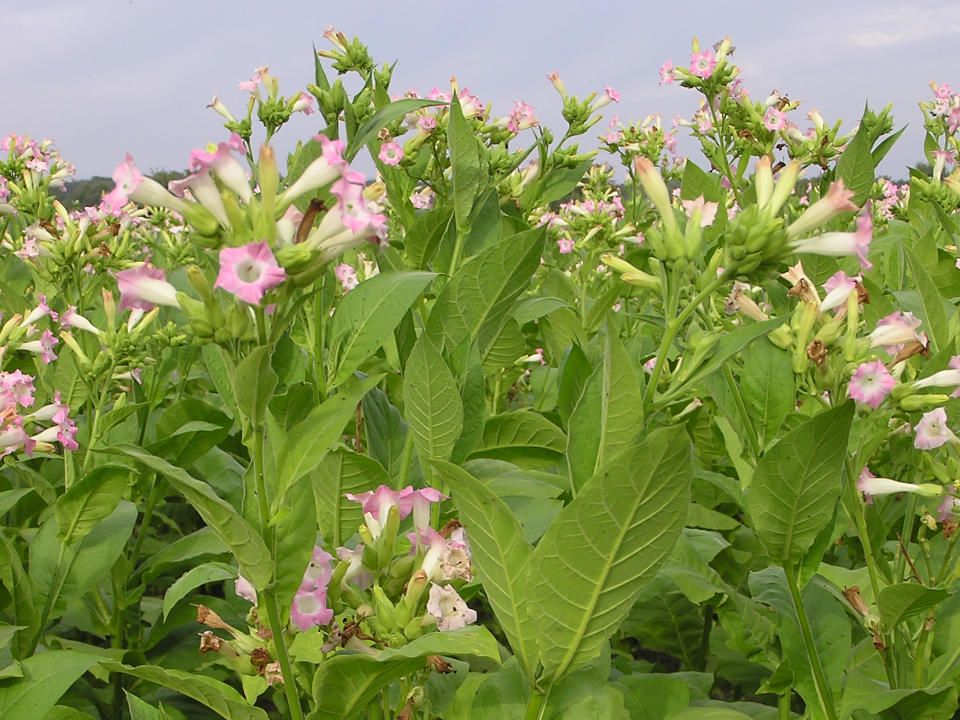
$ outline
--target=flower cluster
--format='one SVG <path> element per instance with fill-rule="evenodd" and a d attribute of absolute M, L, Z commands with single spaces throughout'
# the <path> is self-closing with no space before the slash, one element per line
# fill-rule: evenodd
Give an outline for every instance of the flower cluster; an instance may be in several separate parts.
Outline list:
<path fill-rule="evenodd" d="M 18 370 L 10 372 L 0 370 L 0 457 L 22 451 L 28 456 L 38 449 L 47 452 L 53 451 L 53 442 L 59 443 L 64 450 L 78 450 L 76 439 L 78 429 L 75 423 L 69 416 L 69 407 L 63 402 L 59 392 L 54 393 L 53 402 L 30 412 L 23 411 L 35 405 L 34 378 Z M 47 423 L 53 423 L 45 428 L 41 425 Z"/>

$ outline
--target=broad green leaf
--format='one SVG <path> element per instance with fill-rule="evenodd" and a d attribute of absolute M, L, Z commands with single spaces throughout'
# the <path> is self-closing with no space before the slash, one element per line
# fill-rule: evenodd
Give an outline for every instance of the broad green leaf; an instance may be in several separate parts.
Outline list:
<path fill-rule="evenodd" d="M 14 508 L 21 499 L 32 492 L 34 488 L 21 488 L 9 490 L 0 491 L 0 518 Z"/>
<path fill-rule="evenodd" d="M 697 605 L 690 602 L 674 581 L 661 571 L 657 576 L 642 590 L 620 630 L 627 635 L 643 639 L 643 647 L 648 650 L 665 653 L 676 658 L 684 668 L 698 667 L 702 648 L 703 616 Z"/>
<path fill-rule="evenodd" d="M 594 371 L 586 384 L 568 423 L 567 461 L 572 489 L 575 495 L 591 477 L 613 457 L 624 451 L 632 444 L 643 427 L 643 419 L 640 410 L 642 403 L 642 393 L 631 363 L 614 328 L 608 324 L 602 362 Z"/>
<path fill-rule="evenodd" d="M 387 472 L 392 477 L 398 477 L 400 461 L 407 431 L 407 425 L 400 412 L 390 401 L 384 391 L 374 388 L 362 400 L 363 426 L 366 433 L 367 451 Z"/>
<path fill-rule="evenodd" d="M 902 251 L 906 254 L 913 276 L 913 280 L 918 292 L 923 312 L 921 318 L 925 320 L 924 329 L 930 337 L 932 350 L 936 352 L 946 347 L 950 340 L 950 335 L 943 301 L 934 283 L 923 264 L 915 253 L 908 247 L 904 246 Z"/>
<path fill-rule="evenodd" d="M 566 437 L 562 430 L 542 415 L 532 410 L 524 409 L 494 416 L 487 419 L 480 442 L 471 454 L 472 458 L 485 457 L 511 461 L 535 456 L 550 461 L 555 461 L 561 458 L 566 445 Z"/>
<path fill-rule="evenodd" d="M 24 628 L 17 632 L 12 640 L 13 657 L 22 657 L 27 651 L 26 646 L 29 642 L 33 632 L 31 628 L 37 622 L 38 610 L 35 603 L 36 598 L 32 580 L 25 570 L 19 554 L 8 537 L 0 532 L 0 581 L 9 593 L 10 601 L 7 612 L 12 625 Z"/>
<path fill-rule="evenodd" d="M 690 691 L 686 681 L 670 674 L 638 674 L 619 677 L 615 683 L 623 693 L 626 704 L 633 718 L 643 718 L 647 720 L 664 720 L 674 712 L 687 708 L 690 701 Z"/>
<path fill-rule="evenodd" d="M 776 436 L 784 419 L 796 406 L 794 385 L 795 381 L 788 353 L 769 342 L 762 341 L 753 344 L 746 354 L 741 382 L 741 391 L 745 402 L 751 413 L 751 419 L 761 439 L 762 446 L 768 445 Z"/>
<path fill-rule="evenodd" d="M 426 657 L 430 655 L 469 656 L 499 661 L 499 653 L 496 641 L 484 627 L 469 626 L 461 630 L 430 633 L 402 646 L 381 651 L 375 655 L 357 654 L 339 654 L 320 665 L 313 679 L 313 696 L 317 703 L 316 708 L 309 716 L 310 720 L 351 720 L 379 694 L 381 689 L 393 681 L 424 668 Z"/>
<path fill-rule="evenodd" d="M 507 318 L 512 305 L 526 287 L 539 265 L 545 237 L 545 229 L 541 227 L 505 238 L 474 257 L 460 267 L 438 296 L 427 323 L 427 331 L 435 341 L 444 338 L 444 347 L 451 349 L 477 341 L 482 352 L 493 342 Z"/>
<path fill-rule="evenodd" d="M 768 553 L 776 562 L 797 563 L 812 545 L 818 534 L 831 519 L 834 507 L 840 498 L 843 467 L 854 410 L 852 402 L 848 402 L 811 418 L 787 434 L 763 456 L 756 468 L 745 498 L 747 508 L 754 521 L 754 528 Z"/>
<path fill-rule="evenodd" d="M 168 569 L 182 563 L 196 564 L 201 560 L 209 557 L 226 554 L 231 552 L 216 532 L 211 527 L 205 527 L 162 547 L 144 561 L 140 567 L 134 570 L 136 574 L 142 572 L 146 580 L 152 580 Z"/>
<path fill-rule="evenodd" d="M 240 572 L 258 588 L 266 587 L 271 579 L 273 563 L 268 549 L 259 535 L 237 512 L 233 507 L 219 497 L 207 484 L 195 479 L 185 471 L 132 445 L 115 445 L 111 450 L 128 456 L 163 476 L 179 491 L 230 549 L 240 566 Z"/>
<path fill-rule="evenodd" d="M 165 409 L 157 422 L 156 431 L 157 440 L 150 445 L 148 449 L 152 454 L 163 457 L 172 463 L 181 467 L 187 467 L 227 437 L 233 424 L 230 417 L 213 406 L 196 398 L 186 398 Z"/>
<path fill-rule="evenodd" d="M 683 526 L 689 500 L 691 476 L 690 448 L 685 434 L 669 427 L 651 432 L 632 449 L 609 461 L 581 490 L 573 502 L 562 510 L 534 551 L 528 575 L 529 612 L 537 632 L 545 683 L 551 683 L 593 659 L 629 612 L 633 602 L 669 554 Z"/>
<path fill-rule="evenodd" d="M 355 415 L 357 406 L 366 394 L 383 379 L 384 375 L 372 375 L 342 388 L 335 394 L 316 407 L 300 422 L 290 429 L 279 450 L 277 468 L 277 481 L 273 496 L 275 503 L 291 484 L 314 469 L 341 437 L 345 426 Z"/>
<path fill-rule="evenodd" d="M 532 624 L 528 622 L 528 611 L 525 593 L 528 566 L 533 550 L 523 537 L 520 524 L 504 501 L 466 471 L 449 463 L 437 462 L 434 467 L 449 487 L 459 512 L 459 518 L 466 528 L 470 541 L 474 568 L 499 623 L 522 667 L 531 678 L 537 662 L 537 647 Z"/>
<path fill-rule="evenodd" d="M 237 365 L 233 375 L 233 387 L 239 411 L 256 427 L 263 422 L 267 404 L 276 386 L 278 379 L 271 365 L 272 347 L 262 346 L 254 350 Z"/>
<path fill-rule="evenodd" d="M 410 265 L 421 269 L 428 266 L 446 234 L 455 232 L 452 213 L 449 208 L 438 208 L 438 209 L 420 214 L 403 237 L 404 252 Z"/>
<path fill-rule="evenodd" d="M 403 395 L 405 415 L 416 446 L 422 459 L 443 460 L 448 459 L 463 429 L 464 417 L 462 401 L 457 383 L 445 360 L 428 335 L 424 333 L 417 342 L 407 362 L 403 384 Z"/>
<path fill-rule="evenodd" d="M 513 367 L 516 361 L 525 355 L 525 349 L 526 341 L 518 323 L 514 318 L 508 318 L 495 339 L 487 348 L 483 360 L 483 368 L 488 374 L 496 372 L 502 369 L 509 369 Z"/>
<path fill-rule="evenodd" d="M 4 681 L 0 687 L 0 716 L 5 720 L 38 720 L 46 716 L 72 684 L 88 670 L 101 661 L 100 657 L 67 650 L 51 650 L 22 660 L 20 667 L 23 677 Z"/>
<path fill-rule="evenodd" d="M 195 700 L 208 708 L 226 720 L 267 720 L 267 714 L 259 708 L 250 706 L 242 696 L 230 686 L 200 673 L 189 672 L 148 665 L 132 666 L 115 662 L 102 662 L 103 667 L 111 672 L 127 674 L 172 690 Z"/>
<path fill-rule="evenodd" d="M 701 196 L 707 201 L 717 202 L 723 199 L 724 191 L 721 186 L 719 176 L 706 173 L 692 161 L 688 159 L 685 163 L 681 186 L 681 198 L 685 200 L 694 200 Z"/>
<path fill-rule="evenodd" d="M 164 720 L 169 717 L 166 713 L 125 690 L 125 693 L 130 714 L 130 720 Z"/>
<path fill-rule="evenodd" d="M 684 709 L 669 715 L 667 720 L 751 720 L 750 716 L 746 714 L 730 708 L 714 707 L 695 707 L 697 706 Z"/>
<path fill-rule="evenodd" d="M 555 201 L 564 199 L 572 193 L 594 161 L 589 159 L 573 167 L 555 168 L 544 180 L 542 184 L 538 183 L 531 188 L 532 193 L 529 197 L 525 194 L 522 199 L 525 207 L 532 207 L 534 200 L 538 206 L 544 206 Z"/>
<path fill-rule="evenodd" d="M 413 98 L 407 98 L 392 102 L 379 110 L 359 127 L 352 136 L 344 152 L 344 157 L 349 161 L 353 160 L 359 151 L 375 138 L 381 129 L 395 120 L 421 108 L 445 104 L 439 101 Z"/>
<path fill-rule="evenodd" d="M 930 588 L 914 583 L 900 583 L 885 587 L 880 591 L 878 601 L 881 623 L 887 628 L 892 629 L 901 622 L 917 614 L 933 609 L 949 596 L 948 590 Z"/>
<path fill-rule="evenodd" d="M 550 296 L 539 296 L 535 297 L 526 297 L 517 302 L 512 313 L 513 317 L 521 326 L 532 321 L 548 315 L 561 308 L 570 308 L 569 304 L 565 301 L 559 298 Z"/>
<path fill-rule="evenodd" d="M 363 520 L 362 505 L 346 499 L 346 493 L 358 494 L 381 485 L 390 485 L 390 478 L 379 463 L 367 456 L 355 452 L 345 447 L 337 447 L 329 453 L 311 475 L 316 503 L 317 520 L 321 531 L 334 547 L 341 545 L 356 533 Z"/>
<path fill-rule="evenodd" d="M 317 540 L 316 504 L 313 500 L 312 482 L 310 476 L 304 476 L 288 488 L 271 522 L 275 529 L 273 533 L 274 544 L 271 549 L 276 561 L 273 586 L 269 591 L 274 594 L 284 619 L 309 563 Z"/>
<path fill-rule="evenodd" d="M 233 567 L 219 562 L 212 562 L 197 566 L 182 575 L 169 587 L 164 595 L 162 607 L 164 618 L 168 616 L 173 607 L 194 590 L 206 584 L 235 578 L 237 573 Z"/>
<path fill-rule="evenodd" d="M 593 370 L 589 359 L 578 344 L 573 344 L 566 356 L 562 365 L 558 390 L 557 409 L 564 427 L 569 427 L 569 418 L 573 411 Z"/>
<path fill-rule="evenodd" d="M 435 277 L 435 273 L 421 272 L 390 272 L 377 275 L 361 283 L 343 297 L 330 324 L 331 347 L 337 354 L 337 365 L 333 380 L 334 385 L 342 384 L 368 358 L 391 337 L 394 330 L 410 307 Z"/>
<path fill-rule="evenodd" d="M 104 518 L 111 514 L 119 503 L 132 479 L 132 468 L 120 466 L 106 465 L 94 469 L 74 485 L 58 499 L 55 510 L 59 529 L 58 537 L 61 543 L 69 545 L 82 539 Z"/>
<path fill-rule="evenodd" d="M 860 128 L 854 137 L 846 146 L 837 164 L 836 170 L 837 176 L 855 195 L 854 202 L 859 205 L 866 199 L 873 184 L 875 167 L 866 125 L 861 124 Z"/>
<path fill-rule="evenodd" d="M 872 151 L 872 159 L 874 167 L 878 167 L 890 150 L 907 128 L 906 125 L 899 130 L 893 133 L 880 142 Z"/>
<path fill-rule="evenodd" d="M 112 513 L 98 522 L 82 540 L 71 548 L 68 552 L 76 551 L 70 566 L 70 571 L 65 579 L 63 590 L 64 599 L 82 595 L 102 581 L 121 556 L 126 545 L 133 532 L 138 513 L 135 505 L 127 501 L 120 501 Z"/>
<path fill-rule="evenodd" d="M 469 231 L 469 219 L 475 199 L 481 189 L 482 183 L 480 155 L 481 149 L 473 125 L 463 115 L 457 93 L 453 93 L 449 109 L 447 133 L 447 141 L 450 152 L 450 158 L 453 192 L 453 205 L 458 235 Z"/>

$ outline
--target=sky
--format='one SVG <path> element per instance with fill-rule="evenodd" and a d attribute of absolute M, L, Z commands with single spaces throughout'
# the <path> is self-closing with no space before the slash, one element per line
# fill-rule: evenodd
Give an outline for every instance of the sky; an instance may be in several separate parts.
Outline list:
<path fill-rule="evenodd" d="M 567 0 L 352 2 L 319 0 L 0 0 L 4 31 L 0 54 L 7 68 L 0 104 L 0 132 L 53 138 L 81 177 L 108 175 L 129 151 L 142 169 L 183 169 L 191 149 L 224 138 L 219 116 L 205 107 L 215 93 L 237 114 L 242 113 L 245 95 L 235 87 L 259 65 L 269 65 L 284 94 L 292 94 L 313 80 L 312 45 L 326 46 L 322 32 L 329 24 L 364 41 L 378 63 L 397 61 L 391 92 L 447 86 L 451 75 L 493 107 L 493 115 L 506 115 L 515 99 L 533 104 L 542 123 L 561 132 L 560 100 L 545 75 L 556 69 L 572 93 L 583 96 L 608 84 L 623 93 L 621 103 L 606 110 L 629 122 L 659 112 L 668 124 L 676 113 L 691 116 L 699 96 L 678 86 L 658 86 L 657 68 L 666 60 L 687 65 L 693 35 L 706 45 L 731 35 L 746 87 L 759 99 L 775 89 L 802 103 L 794 117 L 805 128 L 805 111 L 816 107 L 829 123 L 840 118 L 852 129 L 867 101 L 876 109 L 892 101 L 896 125 L 909 127 L 880 170 L 902 178 L 902 168 L 922 160 L 922 123 L 917 103 L 930 97 L 929 80 L 960 86 L 960 4 L 955 0 L 855 0 L 793 3 L 677 0 L 669 3 Z M 319 129 L 316 115 L 288 123 L 276 141 L 280 156 Z"/>

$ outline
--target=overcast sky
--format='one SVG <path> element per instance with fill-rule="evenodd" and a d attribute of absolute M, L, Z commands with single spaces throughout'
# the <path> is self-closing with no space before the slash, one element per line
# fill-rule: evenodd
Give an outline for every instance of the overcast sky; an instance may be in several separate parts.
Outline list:
<path fill-rule="evenodd" d="M 657 68 L 666 60 L 688 64 L 690 38 L 696 34 L 706 45 L 731 34 L 747 88 L 758 98 L 776 89 L 803 103 L 795 117 L 805 128 L 804 111 L 816 107 L 828 121 L 842 117 L 851 128 L 867 100 L 876 108 L 893 101 L 896 122 L 910 126 L 882 169 L 893 174 L 921 159 L 922 136 L 918 101 L 928 98 L 930 79 L 960 87 L 960 4 L 955 0 L 846 0 L 842 2 L 695 2 L 690 0 L 661 3 L 561 0 L 492 0 L 433 2 L 331 2 L 317 0 L 0 0 L 4 34 L 0 50 L 6 69 L 0 104 L 0 134 L 11 132 L 54 138 L 81 177 L 108 174 L 129 150 L 144 169 L 184 168 L 190 149 L 223 138 L 218 116 L 204 107 L 215 93 L 239 115 L 245 95 L 235 88 L 256 66 L 267 64 L 281 80 L 281 92 L 291 94 L 312 80 L 311 44 L 323 47 L 322 30 L 330 24 L 365 41 L 378 62 L 398 61 L 392 91 L 446 86 L 451 74 L 503 116 L 516 98 L 532 103 L 544 124 L 560 129 L 559 99 L 544 75 L 557 69 L 572 93 L 582 95 L 608 84 L 622 92 L 622 103 L 611 110 L 628 121 L 659 111 L 668 122 L 677 112 L 688 116 L 696 109 L 697 95 L 678 87 L 657 87 Z M 300 117 L 281 131 L 278 144 L 283 151 L 318 129 L 314 117 Z"/>

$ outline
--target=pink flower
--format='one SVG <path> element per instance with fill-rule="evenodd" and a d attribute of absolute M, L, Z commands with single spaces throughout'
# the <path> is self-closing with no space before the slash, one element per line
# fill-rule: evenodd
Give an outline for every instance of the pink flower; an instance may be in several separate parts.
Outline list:
<path fill-rule="evenodd" d="M 460 629 L 477 621 L 477 613 L 468 607 L 466 603 L 459 595 L 456 590 L 449 586 L 442 586 L 432 583 L 428 598 L 427 607 L 428 614 L 436 619 L 438 629 L 443 632 Z"/>
<path fill-rule="evenodd" d="M 300 591 L 305 591 L 320 590 L 325 592 L 332 576 L 332 562 L 333 556 L 325 551 L 318 545 L 313 550 L 310 562 L 304 574 L 300 587 Z"/>
<path fill-rule="evenodd" d="M 400 520 L 410 515 L 413 509 L 412 486 L 396 491 L 385 485 L 381 485 L 376 490 L 358 494 L 346 493 L 347 499 L 361 504 L 367 526 L 375 540 L 379 536 L 391 509 L 396 506 Z"/>
<path fill-rule="evenodd" d="M 411 502 L 414 526 L 418 529 L 422 530 L 428 527 L 430 523 L 431 505 L 440 502 L 447 498 L 439 491 L 430 487 L 426 487 L 421 489 L 415 490 L 407 496 Z"/>
<path fill-rule="evenodd" d="M 374 578 L 373 574 L 364 568 L 362 559 L 364 547 L 361 543 L 352 550 L 345 547 L 341 547 L 337 548 L 337 556 L 341 561 L 349 563 L 348 568 L 343 578 L 343 583 L 351 582 L 361 590 L 364 590 L 373 584 Z"/>
<path fill-rule="evenodd" d="M 315 113 L 314 104 L 315 101 L 313 96 L 306 92 L 300 91 L 296 97 L 291 108 L 291 112 L 301 112 L 305 115 L 309 115 Z"/>
<path fill-rule="evenodd" d="M 821 312 L 825 312 L 838 308 L 844 307 L 850 294 L 856 291 L 858 284 L 861 280 L 860 276 L 849 277 L 842 271 L 838 271 L 825 282 L 823 287 L 827 294 L 821 303 L 819 308 Z"/>
<path fill-rule="evenodd" d="M 717 65 L 717 61 L 713 49 L 708 49 L 692 54 L 691 58 L 690 71 L 693 75 L 702 78 L 709 78 L 713 73 Z"/>
<path fill-rule="evenodd" d="M 220 269 L 214 287 L 222 288 L 243 301 L 253 305 L 259 305 L 266 292 L 283 283 L 286 278 L 286 273 L 277 263 L 266 241 L 251 243 L 241 247 L 228 247 L 222 248 L 219 255 Z"/>
<path fill-rule="evenodd" d="M 560 254 L 572 254 L 575 248 L 575 243 L 572 238 L 562 237 L 557 240 L 558 249 Z"/>
<path fill-rule="evenodd" d="M 889 478 L 876 477 L 868 468 L 864 467 L 856 483 L 858 489 L 864 496 L 867 504 L 871 504 L 873 497 L 878 496 L 908 492 L 914 493 L 928 497 L 939 497 L 943 492 L 943 487 L 933 484 L 917 484 L 900 482 Z"/>
<path fill-rule="evenodd" d="M 148 264 L 121 271 L 115 274 L 121 296 L 120 309 L 131 308 L 149 312 L 155 305 L 164 305 L 179 308 L 175 288 L 165 280 L 165 272 Z"/>
<path fill-rule="evenodd" d="M 922 322 L 910 312 L 905 313 L 897 311 L 881 319 L 870 336 L 870 348 L 881 346 L 891 355 L 896 355 L 905 343 L 916 341 L 922 341 L 922 334 L 918 334 L 917 330 Z"/>
<path fill-rule="evenodd" d="M 69 306 L 67 310 L 60 315 L 60 323 L 61 327 L 70 328 L 77 328 L 98 336 L 102 333 L 84 316 L 76 312 L 76 306 Z"/>
<path fill-rule="evenodd" d="M 344 263 L 340 263 L 334 269 L 335 275 L 345 293 L 355 288 L 359 283 L 355 270 L 351 265 Z"/>
<path fill-rule="evenodd" d="M 718 207 L 718 203 L 714 202 L 706 202 L 702 195 L 694 200 L 685 200 L 681 201 L 688 217 L 692 219 L 697 215 L 699 218 L 699 227 L 705 227 L 711 225 L 715 219 Z"/>
<path fill-rule="evenodd" d="M 829 232 L 809 238 L 792 241 L 795 252 L 831 256 L 856 256 L 864 270 L 872 269 L 872 265 L 867 256 L 872 239 L 873 224 L 872 215 L 869 209 L 857 218 L 857 230 L 853 232 Z"/>
<path fill-rule="evenodd" d="M 221 182 L 240 197 L 243 202 L 249 203 L 252 193 L 247 175 L 243 167 L 233 156 L 233 152 L 243 153 L 245 148 L 242 138 L 234 132 L 228 141 L 219 143 L 214 149 L 196 149 L 191 152 L 189 160 L 189 168 L 193 173 L 206 169 L 210 170 Z"/>
<path fill-rule="evenodd" d="M 6 413 L 17 406 L 32 407 L 35 401 L 33 395 L 35 390 L 33 377 L 24 373 L 18 369 L 11 372 L 4 371 L 0 372 L 0 414 Z"/>
<path fill-rule="evenodd" d="M 403 148 L 396 141 L 390 141 L 382 143 L 378 156 L 381 162 L 390 166 L 396 166 L 401 162 L 404 156 Z"/>
<path fill-rule="evenodd" d="M 949 442 L 956 442 L 957 438 L 947 425 L 947 416 L 944 408 L 938 408 L 924 414 L 915 427 L 914 448 L 928 450 L 937 448 Z"/>
<path fill-rule="evenodd" d="M 918 389 L 932 387 L 955 387 L 952 397 L 960 397 L 960 356 L 953 356 L 949 362 L 950 369 L 937 372 L 926 378 L 917 381 L 913 386 Z"/>
<path fill-rule="evenodd" d="M 363 175 L 351 170 L 346 170 L 340 178 L 331 185 L 330 192 L 339 199 L 338 206 L 341 212 L 341 218 L 343 225 L 357 235 L 373 225 L 382 225 L 386 218 L 377 213 L 371 213 L 366 206 L 363 195 L 365 181 Z"/>
<path fill-rule="evenodd" d="M 144 180 L 143 176 L 135 165 L 131 153 L 126 153 L 124 162 L 117 166 L 112 176 L 115 183 L 114 189 L 104 196 L 103 200 L 112 211 L 118 211 L 130 201 L 130 196 Z"/>
<path fill-rule="evenodd" d="M 856 369 L 849 383 L 848 392 L 849 396 L 859 403 L 867 405 L 874 409 L 878 408 L 896 385 L 896 381 L 890 374 L 883 363 L 879 359 L 860 364 Z"/>
<path fill-rule="evenodd" d="M 296 627 L 302 631 L 306 631 L 315 626 L 328 625 L 333 619 L 334 611 L 326 606 L 326 590 L 312 590 L 296 592 L 291 608 L 291 620 Z"/>
<path fill-rule="evenodd" d="M 343 156 L 345 146 L 342 140 L 332 140 L 321 134 L 314 136 L 314 140 L 321 144 L 321 154 L 303 172 L 280 196 L 277 202 L 282 207 L 290 204 L 297 198 L 309 192 L 328 186 L 340 177 L 342 173 L 347 172 L 347 163 Z"/>
<path fill-rule="evenodd" d="M 547 75 L 547 78 L 558 92 L 563 98 L 567 98 L 567 91 L 563 82 L 558 73 L 559 72 L 553 71 Z"/>
<path fill-rule="evenodd" d="M 242 82 L 238 84 L 238 90 L 255 93 L 262 80 L 263 75 L 268 72 L 268 66 L 261 66 L 256 69 L 250 79 Z"/>
<path fill-rule="evenodd" d="M 766 112 L 763 119 L 764 126 L 771 132 L 775 132 L 786 128 L 787 124 L 787 117 L 785 113 L 774 107 L 769 107 Z"/>
<path fill-rule="evenodd" d="M 235 591 L 237 595 L 245 599 L 249 602 L 255 605 L 257 604 L 257 593 L 252 583 L 242 576 L 238 576 L 235 582 Z"/>
<path fill-rule="evenodd" d="M 659 85 L 666 85 L 673 84 L 675 78 L 673 73 L 674 65 L 669 59 L 659 68 Z"/>
<path fill-rule="evenodd" d="M 432 115 L 421 115 L 417 120 L 416 125 L 419 130 L 425 134 L 432 132 L 436 127 L 436 118 Z"/>
<path fill-rule="evenodd" d="M 539 122 L 535 115 L 534 107 L 522 101 L 515 101 L 513 108 L 507 122 L 507 129 L 513 133 L 518 133 L 523 130 L 537 126 Z"/>
<path fill-rule="evenodd" d="M 807 208 L 801 216 L 788 227 L 787 232 L 788 239 L 795 239 L 823 225 L 841 213 L 857 211 L 857 206 L 851 202 L 855 194 L 846 188 L 841 179 L 831 183 L 826 195 Z"/>

